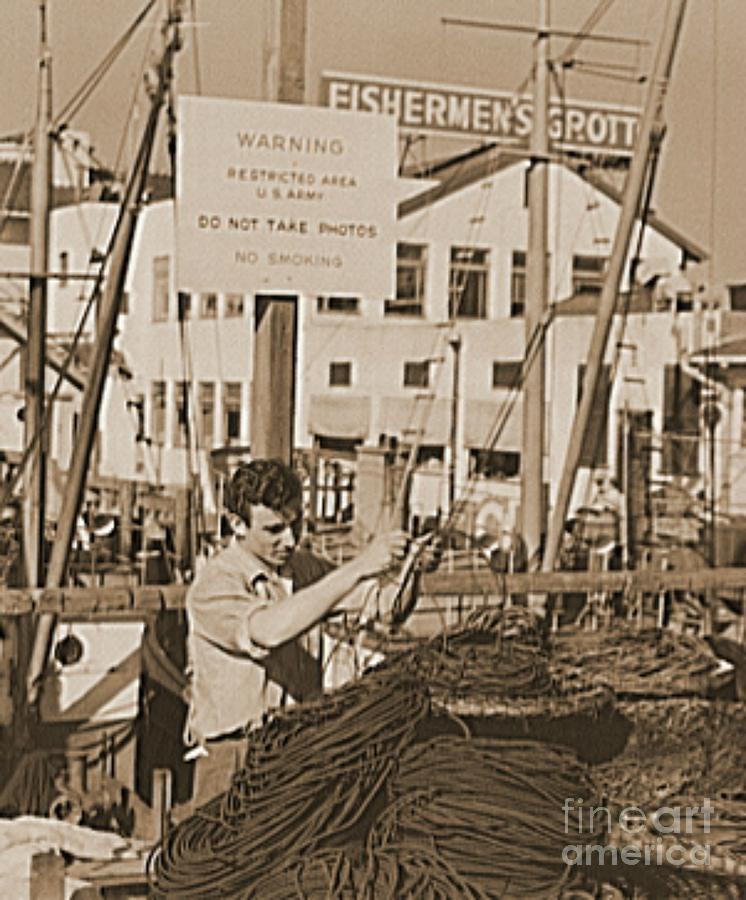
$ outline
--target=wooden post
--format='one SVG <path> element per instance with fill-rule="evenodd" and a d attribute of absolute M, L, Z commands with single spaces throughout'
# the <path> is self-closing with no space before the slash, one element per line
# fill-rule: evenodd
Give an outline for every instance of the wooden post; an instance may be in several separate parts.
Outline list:
<path fill-rule="evenodd" d="M 451 518 L 454 514 L 456 496 L 458 442 L 458 418 L 460 383 L 460 367 L 461 337 L 456 334 L 450 338 L 449 343 L 453 353 L 450 419 L 448 486 L 448 513 Z"/>
<path fill-rule="evenodd" d="M 295 378 L 296 298 L 257 295 L 255 301 L 255 331 L 251 409 L 251 452 L 253 457 L 277 457 L 290 464 L 292 458 Z"/>
<path fill-rule="evenodd" d="M 251 400 L 251 452 L 254 457 L 277 457 L 288 463 L 292 461 L 295 382 L 296 297 L 256 297 L 252 395 Z M 267 100 L 301 104 L 305 102 L 307 0 L 269 0 L 270 21 L 265 43 L 264 92 Z"/>
<path fill-rule="evenodd" d="M 172 774 L 170 769 L 156 768 L 153 772 L 153 787 L 152 791 L 154 824 L 156 832 L 156 841 L 159 841 L 165 837 L 169 829 L 169 818 L 172 805 Z"/>
<path fill-rule="evenodd" d="M 64 861 L 61 855 L 52 851 L 36 854 L 31 858 L 28 900 L 65 900 L 65 888 Z"/>

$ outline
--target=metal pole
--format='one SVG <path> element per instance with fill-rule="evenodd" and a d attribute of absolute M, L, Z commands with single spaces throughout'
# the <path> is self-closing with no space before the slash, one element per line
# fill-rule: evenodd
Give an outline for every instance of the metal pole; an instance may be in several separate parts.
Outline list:
<path fill-rule="evenodd" d="M 541 324 L 547 304 L 548 190 L 548 15 L 548 0 L 541 0 L 539 29 L 536 37 L 534 67 L 534 117 L 530 148 L 531 156 L 528 177 L 528 199 L 529 203 L 525 322 L 525 343 L 530 346 L 536 330 Z M 545 352 L 541 345 L 524 377 L 523 400 L 521 478 L 521 515 L 522 533 L 529 559 L 533 559 L 540 547 L 544 526 L 544 488 L 543 465 L 545 398 Z"/>
<path fill-rule="evenodd" d="M 48 254 L 49 248 L 49 215 L 52 163 L 51 112 L 51 56 L 47 42 L 47 12 L 45 0 L 39 0 L 40 38 L 37 110 L 34 135 L 31 192 L 31 269 L 26 351 L 24 361 L 24 442 L 27 447 L 33 442 L 44 421 L 45 403 L 45 356 Z M 38 441 L 24 480 L 23 532 L 25 574 L 27 586 L 40 586 L 44 580 L 44 537 L 46 478 L 46 435 Z"/>
<path fill-rule="evenodd" d="M 599 307 L 588 353 L 582 395 L 573 421 L 567 453 L 551 519 L 543 563 L 544 571 L 553 570 L 559 547 L 563 526 L 568 510 L 582 448 L 587 438 L 604 355 L 616 306 L 618 291 L 629 243 L 641 200 L 650 154 L 656 140 L 660 138 L 664 101 L 687 0 L 671 0 L 668 7 L 658 54 L 650 82 L 650 88 L 641 119 L 635 150 L 628 173 L 624 195 L 608 269 L 599 301 Z"/>
<path fill-rule="evenodd" d="M 449 454 L 448 505 L 448 514 L 452 515 L 455 507 L 458 439 L 458 417 L 459 397 L 461 336 L 455 335 L 448 341 L 453 352 L 452 387 L 451 398 L 450 425 Z"/>
<path fill-rule="evenodd" d="M 166 49 L 158 71 L 158 86 L 151 96 L 151 109 L 141 144 L 136 165 L 129 179 L 119 219 L 116 225 L 112 245 L 109 275 L 100 305 L 95 342 L 96 349 L 84 395 L 79 428 L 73 453 L 46 580 L 46 587 L 58 587 L 64 583 L 71 542 L 85 486 L 86 476 L 97 428 L 100 405 L 108 369 L 128 260 L 153 146 L 160 111 L 171 72 L 172 57 L 179 47 L 178 29 L 174 28 L 172 37 Z M 37 625 L 27 679 L 28 702 L 32 705 L 38 700 L 44 668 L 55 623 L 54 614 L 42 614 Z M 171 13 L 171 23 L 178 24 L 178 13 Z"/>

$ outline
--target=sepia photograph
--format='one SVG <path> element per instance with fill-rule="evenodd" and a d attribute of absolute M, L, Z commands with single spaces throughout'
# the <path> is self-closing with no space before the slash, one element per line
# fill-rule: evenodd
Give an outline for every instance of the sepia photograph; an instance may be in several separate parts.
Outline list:
<path fill-rule="evenodd" d="M 731 900 L 746 897 L 746 142 L 746 2 L 727 0 L 4 0 L 0 116 L 0 893 L 12 900 Z"/>

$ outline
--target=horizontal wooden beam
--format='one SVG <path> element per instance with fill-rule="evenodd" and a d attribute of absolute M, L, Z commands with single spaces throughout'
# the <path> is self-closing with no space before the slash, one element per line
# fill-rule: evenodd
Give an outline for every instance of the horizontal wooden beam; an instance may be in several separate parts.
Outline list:
<path fill-rule="evenodd" d="M 423 577 L 422 590 L 425 594 L 438 595 L 502 593 L 563 593 L 601 591 L 642 593 L 676 590 L 706 591 L 715 590 L 736 590 L 746 588 L 746 568 L 733 567 L 656 571 L 652 570 L 595 572 L 581 571 L 527 573 L 503 575 L 487 570 L 448 572 L 437 571 Z"/>
<path fill-rule="evenodd" d="M 600 572 L 559 572 L 501 575 L 485 570 L 449 573 L 440 571 L 424 575 L 420 591 L 425 595 L 436 596 L 538 593 L 586 593 L 592 591 L 650 593 L 672 590 L 707 592 L 746 590 L 746 568 L 733 567 L 660 571 Z M 182 584 L 135 587 L 115 587 L 0 590 L 0 615 L 10 616 L 31 613 L 51 612 L 69 618 L 84 616 L 100 618 L 143 617 L 160 611 L 183 608 L 187 586 Z"/>
<path fill-rule="evenodd" d="M 30 613 L 50 613 L 69 618 L 81 617 L 114 618 L 129 617 L 140 618 L 165 610 L 183 608 L 187 585 L 154 585 L 135 588 L 121 587 L 26 589 L 0 590 L 0 615 L 20 615 Z"/>

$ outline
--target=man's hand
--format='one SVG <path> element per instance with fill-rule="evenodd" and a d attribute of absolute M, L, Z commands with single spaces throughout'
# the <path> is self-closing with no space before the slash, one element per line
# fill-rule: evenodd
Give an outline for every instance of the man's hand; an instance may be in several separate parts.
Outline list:
<path fill-rule="evenodd" d="M 380 535 L 373 539 L 358 556 L 356 560 L 362 570 L 361 577 L 366 578 L 375 576 L 401 563 L 406 555 L 410 543 L 408 534 L 401 530 L 394 530 Z"/>

